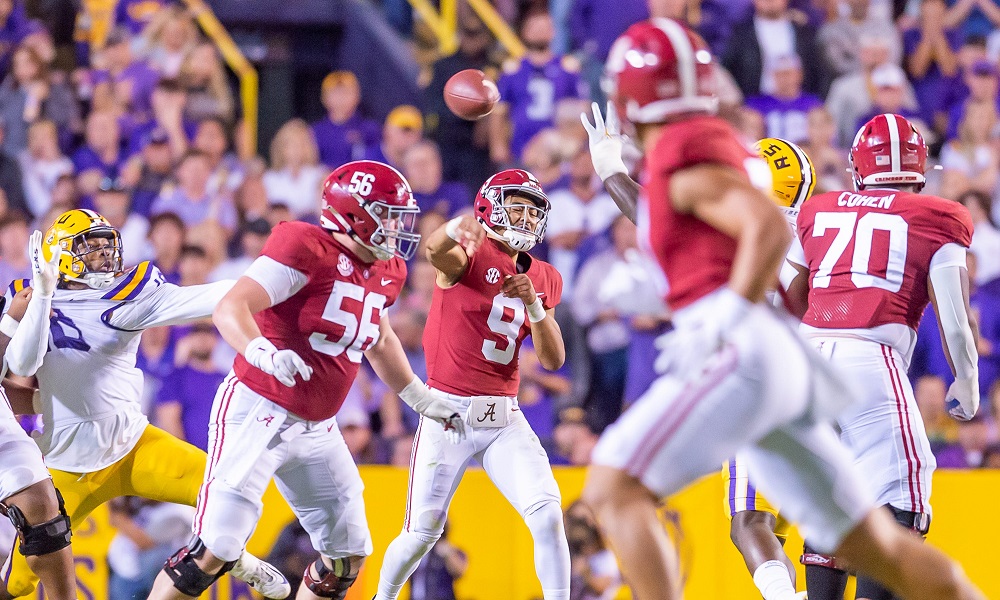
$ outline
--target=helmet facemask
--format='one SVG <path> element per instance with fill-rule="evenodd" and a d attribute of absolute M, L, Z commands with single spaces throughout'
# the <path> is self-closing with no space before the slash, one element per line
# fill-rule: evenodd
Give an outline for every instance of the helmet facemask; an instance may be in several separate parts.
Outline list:
<path fill-rule="evenodd" d="M 420 211 L 418 206 L 393 206 L 380 202 L 370 202 L 365 204 L 365 209 L 378 225 L 370 237 L 370 241 L 366 243 L 355 237 L 357 241 L 367 248 L 380 260 L 388 260 L 394 257 L 398 257 L 405 261 L 410 260 L 415 254 L 422 235 L 415 232 L 416 219 Z"/>
<path fill-rule="evenodd" d="M 100 227 L 87 230 L 71 238 L 64 238 L 59 241 L 63 249 L 63 262 L 68 260 L 67 269 L 61 269 L 63 279 L 84 284 L 93 289 L 102 290 L 112 286 L 116 277 L 123 269 L 122 243 L 119 233 L 112 228 Z"/>
<path fill-rule="evenodd" d="M 512 249 L 519 252 L 526 252 L 530 250 L 543 239 L 547 221 L 548 200 L 529 192 L 519 186 L 500 186 L 489 188 L 484 194 L 493 204 L 488 231 L 491 236 L 504 242 Z M 499 233 L 494 230 L 500 228 Z"/>

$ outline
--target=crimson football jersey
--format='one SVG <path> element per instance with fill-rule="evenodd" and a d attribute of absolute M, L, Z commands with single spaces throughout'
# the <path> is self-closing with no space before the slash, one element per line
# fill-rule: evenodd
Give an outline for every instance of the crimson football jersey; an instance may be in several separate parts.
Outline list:
<path fill-rule="evenodd" d="M 666 125 L 659 141 L 648 157 L 646 165 L 647 217 L 642 225 L 647 231 L 649 245 L 668 281 L 667 303 L 672 310 L 683 308 L 728 282 L 737 245 L 736 240 L 691 215 L 677 213 L 669 198 L 670 180 L 675 171 L 705 163 L 724 165 L 756 177 L 758 173 L 766 175 L 767 166 L 743 145 L 734 129 L 723 120 L 713 116 L 700 116 Z"/>
<path fill-rule="evenodd" d="M 524 304 L 519 298 L 507 298 L 500 291 L 505 277 L 517 274 L 514 259 L 504 252 L 499 241 L 487 239 L 473 255 L 463 276 L 455 285 L 447 289 L 435 287 L 423 338 L 429 386 L 445 392 L 465 396 L 516 396 L 519 384 L 518 360 L 520 345 L 531 329 Z M 550 264 L 532 257 L 527 274 L 546 309 L 554 308 L 560 302 L 562 290 L 561 276 Z"/>
<path fill-rule="evenodd" d="M 932 256 L 945 244 L 954 243 L 968 248 L 974 227 L 967 209 L 959 203 L 937 197 L 884 189 L 872 189 L 859 192 L 830 192 L 815 196 L 803 204 L 797 222 L 798 234 L 810 274 L 809 306 L 802 322 L 812 327 L 838 329 L 865 329 L 893 323 L 905 325 L 915 330 L 929 299 L 927 279 Z"/>
<path fill-rule="evenodd" d="M 306 275 L 307 284 L 288 299 L 258 313 L 254 317 L 263 335 L 279 349 L 292 349 L 314 370 L 308 383 L 297 377 L 295 387 L 286 387 L 273 377 L 250 365 L 241 354 L 237 356 L 234 369 L 240 381 L 253 390 L 302 418 L 314 421 L 324 420 L 336 414 L 356 377 L 363 352 L 379 340 L 379 323 L 384 310 L 395 302 L 406 279 L 406 265 L 399 258 L 367 264 L 335 240 L 329 232 L 318 226 L 299 222 L 285 222 L 274 228 L 261 254 Z"/>

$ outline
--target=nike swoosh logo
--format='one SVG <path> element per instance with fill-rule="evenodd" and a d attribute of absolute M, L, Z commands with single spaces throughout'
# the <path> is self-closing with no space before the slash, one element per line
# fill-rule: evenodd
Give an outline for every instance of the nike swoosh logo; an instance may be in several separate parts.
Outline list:
<path fill-rule="evenodd" d="M 393 282 L 392 281 L 391 279 L 383 278 L 381 280 L 381 285 L 384 286 L 388 285 Z"/>
<path fill-rule="evenodd" d="M 545 293 L 543 292 L 539 292 L 541 293 L 536 293 L 536 296 L 540 298 L 541 297 L 545 296 Z"/>

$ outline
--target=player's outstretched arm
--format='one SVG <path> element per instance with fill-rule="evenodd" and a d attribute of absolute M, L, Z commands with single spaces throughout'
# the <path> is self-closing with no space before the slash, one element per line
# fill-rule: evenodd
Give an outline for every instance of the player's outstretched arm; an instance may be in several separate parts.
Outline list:
<path fill-rule="evenodd" d="M 4 358 L 11 373 L 22 376 L 33 376 L 42 363 L 48 348 L 49 323 L 52 299 L 59 277 L 58 265 L 62 249 L 57 245 L 50 247 L 50 260 L 45 261 L 42 250 L 42 233 L 36 230 L 32 235 L 29 242 L 29 256 L 32 267 L 32 292 L 24 314 L 5 351 Z"/>
<path fill-rule="evenodd" d="M 469 259 L 484 241 L 486 237 L 486 230 L 474 217 L 466 215 L 454 218 L 430 234 L 427 240 L 427 257 L 437 272 L 438 285 L 445 288 L 450 287 L 459 281 L 469 266 Z"/>
<path fill-rule="evenodd" d="M 588 134 L 591 157 L 596 172 L 604 183 L 605 188 L 625 216 L 635 224 L 638 200 L 642 187 L 629 177 L 627 168 L 622 158 L 622 152 L 625 140 L 620 131 L 620 124 L 614 104 L 607 103 L 607 119 L 603 116 L 597 103 L 592 103 L 593 125 L 587 113 L 581 113 L 581 120 Z"/>
<path fill-rule="evenodd" d="M 953 243 L 944 246 L 936 252 L 932 259 L 928 279 L 928 290 L 937 317 L 943 348 L 955 379 L 948 391 L 946 398 L 949 414 L 960 420 L 969 420 L 977 413 L 980 401 L 978 374 L 978 356 L 977 345 L 978 327 L 969 303 L 969 282 L 966 264 L 966 249 Z"/>
<path fill-rule="evenodd" d="M 414 373 L 407 359 L 401 344 L 390 323 L 388 316 L 384 312 L 379 322 L 380 336 L 377 342 L 364 352 L 377 376 L 418 413 L 441 424 L 454 444 L 465 438 L 465 428 L 459 405 L 434 395 Z"/>
<path fill-rule="evenodd" d="M 502 293 L 509 298 L 520 298 L 525 305 L 530 324 L 532 339 L 539 362 L 545 370 L 554 371 L 560 368 L 565 362 L 565 347 L 560 328 L 554 317 L 554 309 L 545 310 L 540 299 L 537 295 L 530 279 L 526 274 L 518 274 L 506 278 L 501 288 Z"/>
<path fill-rule="evenodd" d="M 785 219 L 773 201 L 750 184 L 745 175 L 730 167 L 716 164 L 703 163 L 677 171 L 670 179 L 670 198 L 677 212 L 690 214 L 737 241 L 737 247 L 728 287 L 737 294 L 754 303 L 762 301 L 766 290 L 772 283 L 791 242 L 791 233 Z"/>

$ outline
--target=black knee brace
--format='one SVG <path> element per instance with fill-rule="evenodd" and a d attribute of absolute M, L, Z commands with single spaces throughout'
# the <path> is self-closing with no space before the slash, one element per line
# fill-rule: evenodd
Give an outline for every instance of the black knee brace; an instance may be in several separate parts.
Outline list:
<path fill-rule="evenodd" d="M 892 513 L 895 520 L 904 527 L 913 531 L 925 537 L 929 530 L 931 522 L 931 516 L 928 514 L 901 510 L 891 505 L 886 505 Z"/>
<path fill-rule="evenodd" d="M 206 547 L 200 538 L 195 537 L 189 545 L 176 552 L 165 564 L 163 570 L 172 580 L 175 588 L 185 595 L 198 597 L 223 575 L 232 569 L 236 561 L 226 562 L 217 573 L 213 574 L 206 573 L 196 564 L 195 559 L 201 558 L 204 554 Z"/>
<path fill-rule="evenodd" d="M 319 579 L 313 578 L 310 567 L 305 568 L 303 582 L 311 592 L 322 598 L 331 598 L 337 600 L 343 600 L 348 590 L 357 578 L 357 574 L 346 576 L 336 576 L 325 564 L 321 557 L 313 563 Z"/>
<path fill-rule="evenodd" d="M 30 525 L 21 510 L 15 506 L 9 506 L 5 507 L 6 514 L 16 528 L 19 541 L 19 552 L 25 556 L 36 556 L 50 554 L 61 550 L 70 545 L 72 536 L 70 520 L 65 510 L 63 499 L 57 488 L 56 493 L 58 502 L 59 516 L 38 525 Z"/>

